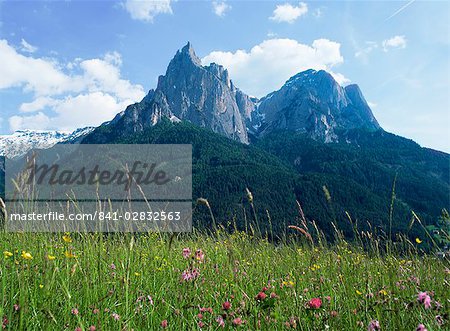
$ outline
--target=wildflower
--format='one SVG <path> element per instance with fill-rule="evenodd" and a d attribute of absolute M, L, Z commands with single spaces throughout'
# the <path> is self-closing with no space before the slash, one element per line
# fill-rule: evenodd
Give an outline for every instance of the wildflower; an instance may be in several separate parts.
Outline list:
<path fill-rule="evenodd" d="M 195 253 L 195 259 L 200 262 L 203 262 L 205 256 L 201 249 L 197 249 Z"/>
<path fill-rule="evenodd" d="M 134 275 L 137 277 L 141 275 L 139 272 L 135 272 Z"/>
<path fill-rule="evenodd" d="M 120 315 L 116 313 L 112 313 L 114 314 L 111 314 L 111 316 L 115 321 L 119 321 L 120 319 Z"/>
<path fill-rule="evenodd" d="M 378 320 L 372 320 L 369 324 L 367 330 L 370 331 L 376 331 L 381 330 L 381 328 Z"/>
<path fill-rule="evenodd" d="M 93 309 L 92 313 L 96 315 L 97 314 L 101 311 L 100 310 L 96 308 L 94 309 Z"/>
<path fill-rule="evenodd" d="M 442 326 L 444 324 L 444 320 L 442 316 L 438 315 L 435 317 L 435 319 L 436 323 L 440 326 Z"/>
<path fill-rule="evenodd" d="M 112 270 L 116 270 L 116 267 L 114 263 L 111 263 L 110 268 Z"/>
<path fill-rule="evenodd" d="M 39 287 L 41 289 L 45 286 L 42 284 L 40 284 Z"/>
<path fill-rule="evenodd" d="M 203 319 L 203 314 L 199 313 L 197 315 L 198 320 L 199 319 Z"/>
<path fill-rule="evenodd" d="M 225 326 L 225 322 L 222 316 L 218 316 L 216 319 L 217 324 L 218 322 L 219 327 L 220 327 L 224 328 Z"/>
<path fill-rule="evenodd" d="M 318 309 L 320 308 L 322 304 L 322 300 L 319 298 L 312 298 L 308 303 L 309 308 L 314 309 Z"/>
<path fill-rule="evenodd" d="M 6 316 L 3 316 L 2 321 L 2 329 L 6 329 L 6 328 L 9 323 L 9 321 Z"/>
<path fill-rule="evenodd" d="M 31 254 L 31 253 L 24 251 L 22 251 L 21 256 L 23 259 L 28 260 L 32 260 L 33 258 Z"/>
<path fill-rule="evenodd" d="M 5 258 L 8 258 L 13 256 L 13 253 L 12 253 L 8 251 L 4 251 L 3 254 Z"/>
<path fill-rule="evenodd" d="M 183 257 L 186 259 L 188 259 L 190 256 L 191 252 L 190 248 L 184 248 L 182 252 Z"/>
<path fill-rule="evenodd" d="M 201 321 L 199 321 L 198 324 L 199 328 L 203 328 L 205 324 Z"/>
<path fill-rule="evenodd" d="M 389 295 L 388 294 L 388 292 L 384 289 L 383 289 L 379 291 L 379 294 L 385 296 Z"/>
<path fill-rule="evenodd" d="M 51 255 L 47 255 L 47 259 L 50 261 L 52 261 L 56 259 L 56 256 Z"/>
<path fill-rule="evenodd" d="M 427 331 L 426 327 L 422 324 L 419 324 L 416 329 L 416 331 Z"/>
<path fill-rule="evenodd" d="M 79 312 L 77 308 L 72 308 L 71 313 L 76 316 L 80 313 Z"/>
<path fill-rule="evenodd" d="M 260 291 L 256 297 L 256 300 L 261 301 L 265 299 L 266 299 L 267 295 L 263 292 L 261 290 L 261 293 Z"/>
<path fill-rule="evenodd" d="M 423 241 L 418 238 L 415 238 L 415 242 L 418 244 L 421 244 Z"/>
<path fill-rule="evenodd" d="M 96 327 L 93 325 L 92 324 L 89 328 L 89 331 L 96 331 Z"/>
<path fill-rule="evenodd" d="M 68 243 L 72 243 L 72 239 L 69 234 L 65 234 L 62 238 L 63 238 L 64 242 Z"/>
<path fill-rule="evenodd" d="M 14 304 L 13 307 L 14 311 L 16 311 L 16 312 L 20 310 L 20 305 L 18 304 Z"/>
<path fill-rule="evenodd" d="M 356 290 L 356 294 L 358 295 L 362 295 L 362 292 L 358 290 Z"/>
<path fill-rule="evenodd" d="M 66 258 L 76 258 L 76 255 L 75 255 L 69 251 L 66 251 L 64 254 Z"/>
<path fill-rule="evenodd" d="M 425 309 L 427 309 L 431 308 L 431 297 L 427 295 L 423 302 L 424 304 Z"/>
<path fill-rule="evenodd" d="M 334 310 L 330 312 L 331 317 L 337 317 L 338 316 L 338 312 Z"/>
<path fill-rule="evenodd" d="M 225 310 L 229 310 L 231 307 L 231 303 L 228 301 L 227 301 L 223 303 L 222 308 Z"/>
<path fill-rule="evenodd" d="M 239 318 L 236 318 L 232 320 L 232 324 L 235 326 L 239 326 L 243 324 L 243 320 L 242 319 L 238 317 Z"/>
<path fill-rule="evenodd" d="M 82 331 L 82 328 L 81 327 L 77 327 L 76 326 L 75 331 Z"/>
<path fill-rule="evenodd" d="M 167 320 L 163 320 L 161 323 L 161 327 L 164 328 L 166 328 L 168 325 L 168 321 Z"/>

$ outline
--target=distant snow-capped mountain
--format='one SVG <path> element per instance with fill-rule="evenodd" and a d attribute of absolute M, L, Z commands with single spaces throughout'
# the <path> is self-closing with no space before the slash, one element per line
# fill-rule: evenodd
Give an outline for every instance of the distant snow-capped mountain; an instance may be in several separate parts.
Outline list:
<path fill-rule="evenodd" d="M 90 127 L 78 129 L 72 132 L 60 131 L 22 130 L 17 131 L 10 135 L 0 135 L 0 156 L 7 156 L 8 158 L 12 158 L 24 155 L 31 149 L 44 149 L 52 147 L 58 143 L 65 142 L 73 143 L 78 141 L 82 137 L 91 132 L 94 128 Z"/>

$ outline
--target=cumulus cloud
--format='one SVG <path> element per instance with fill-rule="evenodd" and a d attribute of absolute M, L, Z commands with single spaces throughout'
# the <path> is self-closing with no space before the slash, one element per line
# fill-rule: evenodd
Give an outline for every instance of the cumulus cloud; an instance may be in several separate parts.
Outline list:
<path fill-rule="evenodd" d="M 298 6 L 294 6 L 288 3 L 276 6 L 275 10 L 273 11 L 273 15 L 268 19 L 278 22 L 283 22 L 292 23 L 296 21 L 300 17 L 308 12 L 308 7 L 306 3 L 300 2 Z"/>
<path fill-rule="evenodd" d="M 287 79 L 299 72 L 310 68 L 318 70 L 323 69 L 329 71 L 339 83 L 344 84 L 349 80 L 341 74 L 332 72 L 333 67 L 343 62 L 344 60 L 340 52 L 340 44 L 336 42 L 325 39 L 320 39 L 316 40 L 310 45 L 302 44 L 295 40 L 289 39 L 269 39 L 255 46 L 249 50 L 237 50 L 233 52 L 217 51 L 213 51 L 202 59 L 202 63 L 206 65 L 212 62 L 221 64 L 229 70 L 230 74 L 237 86 L 247 93 L 259 97 L 261 97 L 281 87 Z"/>
<path fill-rule="evenodd" d="M 34 46 L 33 46 L 27 42 L 27 41 L 22 38 L 21 41 L 21 50 L 28 53 L 32 53 L 36 52 L 38 48 Z"/>
<path fill-rule="evenodd" d="M 221 17 L 225 16 L 226 12 L 230 10 L 231 10 L 231 6 L 224 1 L 213 1 L 212 4 L 213 8 L 213 12 L 218 16 Z"/>
<path fill-rule="evenodd" d="M 382 42 L 383 50 L 386 52 L 390 50 L 388 49 L 395 49 L 393 48 L 403 49 L 406 47 L 407 41 L 404 35 L 400 36 L 398 35 L 391 38 L 387 39 Z"/>
<path fill-rule="evenodd" d="M 172 14 L 171 0 L 126 0 L 123 4 L 123 6 L 130 15 L 132 19 L 150 22 L 153 22 L 154 17 L 160 14 Z"/>
<path fill-rule="evenodd" d="M 121 77 L 120 67 L 122 63 L 121 55 L 116 52 L 107 53 L 104 57 L 91 59 L 76 59 L 71 62 L 63 64 L 51 59 L 43 58 L 34 58 L 20 54 L 5 40 L 0 40 L 0 62 L 4 65 L 0 66 L 0 89 L 13 88 L 19 88 L 34 95 L 33 100 L 20 105 L 19 110 L 22 114 L 15 115 L 8 120 L 12 130 L 23 129 L 51 129 L 70 130 L 89 125 L 98 125 L 105 121 L 110 119 L 128 105 L 142 99 L 145 94 L 142 86 L 133 84 Z"/>

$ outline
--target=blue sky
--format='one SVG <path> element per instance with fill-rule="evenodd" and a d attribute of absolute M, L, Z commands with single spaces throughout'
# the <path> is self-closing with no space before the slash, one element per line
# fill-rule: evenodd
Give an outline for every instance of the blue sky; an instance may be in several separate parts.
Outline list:
<path fill-rule="evenodd" d="M 349 1 L 320 2 L 278 1 L 123 1 L 0 1 L 0 134 L 6 134 L 16 129 L 50 129 L 71 130 L 81 126 L 96 125 L 111 118 L 128 104 L 139 101 L 149 89 L 155 87 L 158 75 L 163 74 L 170 59 L 189 40 L 204 63 L 215 61 L 228 67 L 235 84 L 248 94 L 260 97 L 279 87 L 296 72 L 309 68 L 326 69 L 342 84 L 358 83 L 383 129 L 415 140 L 423 146 L 450 152 L 449 51 L 449 2 L 392 1 L 386 2 Z"/>

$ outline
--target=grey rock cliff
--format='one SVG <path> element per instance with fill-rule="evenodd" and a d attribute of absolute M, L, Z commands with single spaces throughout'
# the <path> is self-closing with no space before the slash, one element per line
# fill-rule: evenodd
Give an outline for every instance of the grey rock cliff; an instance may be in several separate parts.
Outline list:
<path fill-rule="evenodd" d="M 339 85 L 330 74 L 322 70 L 318 71 L 310 69 L 291 77 L 280 90 L 273 92 L 261 99 L 258 109 L 261 123 L 255 125 L 260 126 L 259 134 L 263 135 L 276 130 L 289 130 L 303 132 L 320 141 L 331 142 L 340 140 L 337 133 L 341 130 L 346 130 L 358 128 L 363 128 L 371 130 L 381 129 L 357 85 L 350 85 L 345 88 Z"/>
<path fill-rule="evenodd" d="M 228 71 L 221 66 L 213 63 L 208 66 L 202 66 L 200 60 L 196 55 L 190 43 L 184 47 L 178 51 L 169 64 L 165 75 L 159 77 L 157 88 L 153 90 L 139 103 L 130 106 L 112 121 L 116 122 L 121 118 L 125 129 L 132 132 L 139 132 L 148 127 L 156 124 L 164 117 L 174 121 L 188 121 L 199 126 L 209 128 L 215 132 L 243 143 L 249 143 L 245 123 L 245 118 L 250 115 L 255 106 L 250 98 L 236 88 L 230 79 Z"/>

